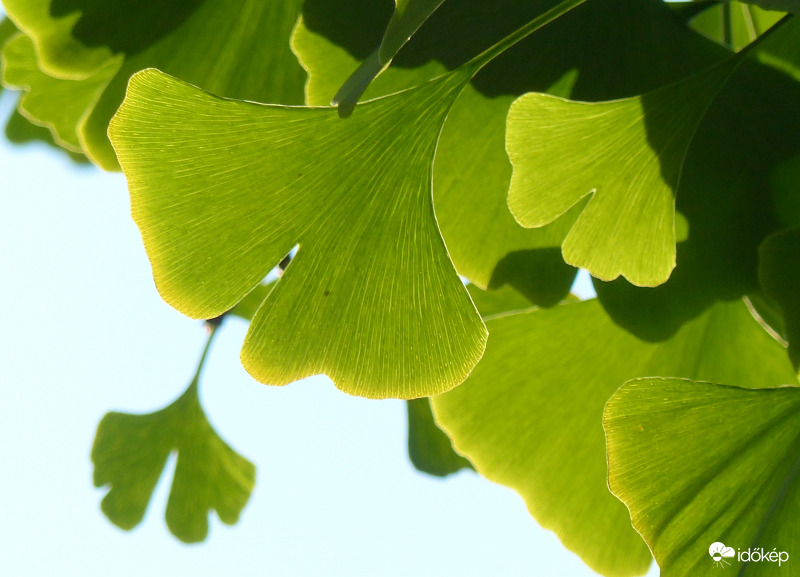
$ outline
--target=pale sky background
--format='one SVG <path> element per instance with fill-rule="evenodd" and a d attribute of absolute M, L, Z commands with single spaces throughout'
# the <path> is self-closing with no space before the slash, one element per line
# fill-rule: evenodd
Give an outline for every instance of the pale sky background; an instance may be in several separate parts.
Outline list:
<path fill-rule="evenodd" d="M 245 373 L 237 359 L 247 324 L 232 318 L 220 330 L 201 384 L 201 396 L 210 419 L 223 438 L 258 467 L 257 485 L 238 525 L 229 528 L 212 517 L 208 541 L 187 547 L 168 534 L 163 517 L 171 470 L 162 478 L 143 523 L 131 532 L 121 531 L 107 521 L 98 508 L 104 491 L 93 488 L 90 451 L 97 424 L 107 411 L 150 412 L 166 406 L 184 390 L 194 371 L 205 337 L 202 325 L 172 310 L 157 294 L 137 229 L 131 220 L 124 177 L 73 165 L 66 156 L 40 145 L 16 147 L 0 142 L 1 294 L 5 307 L 0 349 L 0 575 L 12 577 L 186 575 L 193 576 L 359 577 L 496 576 L 580 577 L 596 575 L 529 516 L 519 496 L 468 471 L 442 481 L 415 472 L 406 455 L 406 412 L 402 401 L 372 401 L 346 396 L 321 376 L 278 389 L 258 384 Z M 0 102 L 0 117 L 7 118 L 14 101 L 7 93 Z"/>

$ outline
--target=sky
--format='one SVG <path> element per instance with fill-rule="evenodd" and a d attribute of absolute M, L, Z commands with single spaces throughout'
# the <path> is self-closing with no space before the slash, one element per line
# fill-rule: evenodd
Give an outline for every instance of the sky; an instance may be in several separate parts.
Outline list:
<path fill-rule="evenodd" d="M 488 576 L 582 577 L 596 575 L 529 516 L 522 500 L 512 491 L 465 471 L 442 481 L 416 472 L 406 457 L 406 408 L 401 400 L 372 401 L 343 395 L 323 376 L 279 388 L 261 385 L 248 376 L 237 360 L 247 325 L 238 319 L 227 320 L 218 333 L 201 382 L 200 394 L 211 423 L 226 441 L 258 467 L 256 486 L 238 524 L 230 528 L 212 516 L 207 542 L 186 546 L 168 534 L 163 516 L 172 471 L 168 465 L 142 523 L 129 533 L 114 527 L 98 508 L 105 490 L 93 488 L 90 452 L 97 424 L 107 411 L 150 412 L 166 406 L 183 391 L 193 374 L 206 337 L 202 324 L 182 316 L 163 302 L 156 291 L 138 231 L 131 220 L 124 176 L 74 165 L 65 155 L 41 145 L 13 146 L 0 142 L 0 211 L 4 221 L 0 231 L 0 293 L 6 305 L 0 351 L 0 576 L 128 576 L 181 574 L 297 577 Z M 7 92 L 0 100 L 0 117 L 7 117 L 15 103 Z M 580 283 L 584 294 L 592 289 L 585 275 Z"/>

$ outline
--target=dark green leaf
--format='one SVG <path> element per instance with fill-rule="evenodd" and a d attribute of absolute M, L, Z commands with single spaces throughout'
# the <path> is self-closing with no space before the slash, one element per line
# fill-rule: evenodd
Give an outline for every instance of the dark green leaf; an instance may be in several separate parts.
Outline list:
<path fill-rule="evenodd" d="M 420 471 L 434 476 L 443 477 L 457 472 L 462 469 L 471 469 L 471 463 L 453 451 L 451 442 L 445 433 L 437 426 L 432 414 L 428 397 L 407 401 L 408 425 L 408 449 L 409 457 L 414 467 Z"/>
<path fill-rule="evenodd" d="M 120 66 L 117 61 L 111 60 L 91 75 L 79 80 L 59 79 L 46 75 L 39 69 L 34 45 L 29 36 L 19 34 L 4 45 L 3 56 L 5 64 L 3 71 L 3 84 L 24 91 L 17 109 L 34 123 L 48 128 L 59 145 L 72 152 L 81 153 L 83 149 L 79 132 L 79 120 L 101 95 Z"/>
<path fill-rule="evenodd" d="M 743 0 L 741 1 L 759 6 L 764 9 L 785 12 L 791 12 L 795 14 L 800 14 L 800 0 Z"/>
<path fill-rule="evenodd" d="M 789 344 L 789 355 L 796 368 L 800 366 L 800 297 L 800 266 L 800 227 L 790 230 L 777 233 L 769 237 L 761 247 L 760 254 L 759 272 L 761 284 L 766 295 L 772 299 L 779 305 L 785 325 L 786 336 Z"/>

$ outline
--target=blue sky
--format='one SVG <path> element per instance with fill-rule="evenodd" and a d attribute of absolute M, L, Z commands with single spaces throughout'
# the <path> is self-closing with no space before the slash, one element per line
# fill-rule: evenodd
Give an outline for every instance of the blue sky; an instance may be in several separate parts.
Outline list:
<path fill-rule="evenodd" d="M 230 319 L 220 330 L 201 384 L 201 396 L 212 422 L 224 439 L 258 466 L 257 487 L 237 526 L 229 527 L 212 518 L 209 539 L 201 545 L 185 546 L 168 534 L 163 518 L 171 467 L 162 479 L 142 525 L 127 534 L 110 524 L 98 510 L 103 491 L 93 488 L 89 455 L 96 426 L 106 411 L 149 412 L 169 404 L 189 383 L 206 336 L 200 323 L 187 319 L 162 302 L 155 289 L 139 235 L 130 218 L 124 177 L 74 165 L 64 155 L 38 145 L 15 147 L 0 142 L 0 194 L 2 298 L 6 306 L 0 353 L 0 462 L 0 576 L 186 575 L 365 576 L 586 576 L 595 575 L 529 516 L 519 496 L 466 471 L 444 481 L 418 474 L 407 460 L 405 409 L 401 401 L 371 401 L 345 396 L 322 376 L 279 389 L 254 382 L 239 365 L 238 354 L 246 329 L 245 322 Z M 14 104 L 7 93 L 0 102 L 4 119 Z"/>

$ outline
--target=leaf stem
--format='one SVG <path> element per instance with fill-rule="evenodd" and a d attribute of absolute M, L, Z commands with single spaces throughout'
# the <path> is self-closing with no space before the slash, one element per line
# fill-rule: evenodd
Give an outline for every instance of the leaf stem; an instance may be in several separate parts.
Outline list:
<path fill-rule="evenodd" d="M 510 34 L 463 65 L 474 76 L 478 71 L 507 50 L 526 38 L 531 34 L 566 13 L 587 1 L 585 0 L 566 0 L 540 15 Z"/>
<path fill-rule="evenodd" d="M 208 319 L 205 323 L 208 332 L 208 336 L 200 358 L 194 375 L 190 385 L 189 390 L 197 391 L 200 375 L 205 365 L 208 354 L 217 331 L 222 322 L 223 316 L 221 316 L 214 319 Z"/>
<path fill-rule="evenodd" d="M 724 2 L 721 6 L 721 16 L 722 38 L 723 44 L 729 49 L 734 50 L 733 34 L 732 19 L 732 15 L 730 2 Z"/>

